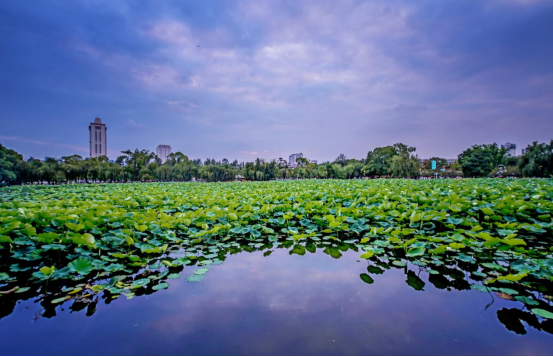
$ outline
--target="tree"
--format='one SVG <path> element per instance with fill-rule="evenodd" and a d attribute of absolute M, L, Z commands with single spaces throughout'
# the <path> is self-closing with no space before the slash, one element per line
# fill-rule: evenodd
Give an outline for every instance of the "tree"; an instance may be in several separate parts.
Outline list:
<path fill-rule="evenodd" d="M 506 151 L 502 148 L 500 149 L 496 143 L 492 144 L 475 145 L 465 150 L 457 157 L 461 165 L 463 173 L 465 177 L 486 177 L 504 161 Z"/>
<path fill-rule="evenodd" d="M 402 143 L 397 143 L 392 146 L 378 147 L 373 151 L 369 151 L 365 160 L 365 164 L 364 171 L 369 175 L 385 176 L 391 174 L 391 160 L 394 156 L 399 155 L 409 159 L 411 154 L 415 152 L 417 148 L 408 146 Z"/>
<path fill-rule="evenodd" d="M 523 176 L 534 177 L 553 177 L 553 139 L 549 144 L 534 142 L 526 148 L 525 153 L 521 156 L 518 168 Z"/>
<path fill-rule="evenodd" d="M 140 171 L 151 162 L 155 159 L 156 154 L 147 150 L 141 150 L 135 149 L 134 153 L 130 150 L 122 151 L 123 154 L 125 154 L 124 163 L 126 165 L 126 169 L 132 176 L 134 181 L 137 181 Z"/>
<path fill-rule="evenodd" d="M 12 183 L 18 181 L 18 176 L 16 172 L 16 168 L 19 162 L 23 162 L 23 157 L 15 151 L 10 149 L 6 148 L 0 144 L 0 182 L 5 182 Z"/>
<path fill-rule="evenodd" d="M 413 155 L 396 155 L 391 158 L 390 163 L 390 174 L 394 177 L 403 177 L 414 178 L 419 176 L 420 163 L 417 157 Z"/>
<path fill-rule="evenodd" d="M 298 166 L 300 166 L 304 167 L 308 165 L 309 165 L 309 160 L 307 160 L 307 159 L 303 157 L 300 157 L 296 159 L 296 162 Z"/>
<path fill-rule="evenodd" d="M 414 147 L 410 147 L 406 145 L 401 143 L 396 143 L 393 147 L 396 153 L 389 161 L 390 166 L 389 169 L 390 174 L 395 177 L 406 177 L 413 178 L 419 176 L 420 167 L 420 163 L 417 156 L 413 154 L 417 149 Z"/>
<path fill-rule="evenodd" d="M 341 153 L 335 160 L 334 163 L 339 165 L 344 166 L 347 164 L 347 156 L 346 158 L 345 154 Z"/>

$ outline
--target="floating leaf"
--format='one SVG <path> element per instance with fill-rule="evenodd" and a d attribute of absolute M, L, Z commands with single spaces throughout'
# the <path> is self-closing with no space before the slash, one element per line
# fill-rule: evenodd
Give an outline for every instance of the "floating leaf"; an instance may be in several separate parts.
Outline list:
<path fill-rule="evenodd" d="M 522 302 L 527 305 L 529 305 L 536 306 L 540 304 L 536 301 L 532 299 L 525 296 L 517 296 L 516 295 L 515 300 Z"/>
<path fill-rule="evenodd" d="M 187 282 L 199 282 L 203 280 L 205 275 L 190 275 L 192 276 L 188 276 L 186 279 Z"/>
<path fill-rule="evenodd" d="M 194 272 L 195 275 L 203 275 L 208 272 L 209 269 L 207 268 L 200 268 L 202 269 L 198 269 L 195 271 Z"/>
<path fill-rule="evenodd" d="M 424 254 L 426 249 L 421 247 L 414 247 L 416 248 L 411 248 L 407 251 L 406 255 L 407 257 L 411 257 L 420 256 Z"/>
<path fill-rule="evenodd" d="M 169 286 L 169 284 L 165 282 L 158 284 L 152 287 L 152 289 L 157 291 L 158 290 L 167 289 Z"/>
<path fill-rule="evenodd" d="M 68 264 L 68 266 L 70 270 L 78 273 L 81 275 L 86 275 L 90 273 L 93 269 L 93 265 L 92 264 L 88 259 L 83 258 L 79 258 Z"/>
<path fill-rule="evenodd" d="M 150 283 L 151 281 L 151 280 L 147 278 L 143 278 L 134 281 L 131 286 L 131 289 L 136 289 L 146 285 Z"/>
<path fill-rule="evenodd" d="M 368 259 L 372 257 L 375 254 L 371 251 L 367 251 L 369 252 L 366 252 L 360 255 L 360 258 L 364 259 Z"/>
<path fill-rule="evenodd" d="M 531 311 L 537 315 L 544 318 L 549 319 L 553 319 L 553 312 L 537 308 L 531 309 Z"/>
<path fill-rule="evenodd" d="M 67 296 L 65 297 L 52 300 L 51 304 L 57 304 L 65 301 L 71 297 Z"/>
<path fill-rule="evenodd" d="M 374 283 L 374 281 L 368 274 L 365 273 L 359 274 L 362 281 L 368 284 L 370 284 Z"/>
<path fill-rule="evenodd" d="M 0 235 L 0 243 L 13 243 L 13 240 L 9 237 L 4 235 Z"/>

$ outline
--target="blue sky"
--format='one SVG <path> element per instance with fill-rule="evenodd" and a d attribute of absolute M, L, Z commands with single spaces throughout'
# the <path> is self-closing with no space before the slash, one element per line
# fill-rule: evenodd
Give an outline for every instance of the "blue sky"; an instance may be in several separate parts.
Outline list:
<path fill-rule="evenodd" d="M 534 140 L 550 141 L 553 137 L 553 0 L 482 0 L 282 1 L 27 1 L 5 0 L 0 2 L 0 143 L 30 157 L 88 155 L 88 125 L 98 114 L 107 125 L 109 157 L 115 159 L 121 150 L 139 148 L 154 150 L 158 144 L 167 144 L 191 157 L 247 160 L 284 157 L 301 150 L 309 159 L 332 160 L 341 153 L 357 159 L 376 147 L 401 142 L 417 147 L 419 157 L 439 156 L 452 158 L 473 144 L 515 142 L 518 151 Z"/>

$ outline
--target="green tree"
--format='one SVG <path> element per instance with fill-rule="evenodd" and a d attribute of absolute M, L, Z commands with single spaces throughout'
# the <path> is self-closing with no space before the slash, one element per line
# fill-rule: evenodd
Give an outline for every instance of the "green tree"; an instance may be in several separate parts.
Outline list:
<path fill-rule="evenodd" d="M 458 156 L 458 160 L 461 165 L 462 170 L 465 177 L 486 177 L 504 161 L 506 151 L 502 148 L 500 149 L 496 143 L 492 144 L 475 145 L 465 150 Z"/>
<path fill-rule="evenodd" d="M 16 169 L 19 163 L 23 162 L 23 158 L 20 154 L 13 150 L 5 148 L 1 143 L 0 146 L 0 182 L 14 183 L 18 181 L 18 177 Z"/>
<path fill-rule="evenodd" d="M 345 154 L 342 153 L 335 159 L 334 164 L 338 164 L 342 166 L 345 166 L 347 164 L 348 160 Z"/>
<path fill-rule="evenodd" d="M 526 148 L 525 153 L 521 156 L 519 165 L 518 167 L 522 175 L 528 177 L 553 177 L 553 139 L 549 144 L 534 142 Z"/>
<path fill-rule="evenodd" d="M 407 160 L 416 150 L 416 148 L 408 146 L 402 143 L 397 143 L 391 146 L 378 147 L 373 151 L 369 151 L 365 160 L 365 166 L 363 169 L 367 175 L 374 175 L 383 176 L 392 174 L 391 167 L 391 160 L 393 157 L 398 155 L 403 157 Z M 398 162 L 396 162 L 396 168 L 398 168 Z M 407 165 L 407 162 L 402 164 Z"/>
<path fill-rule="evenodd" d="M 141 150 L 135 149 L 134 153 L 132 150 L 121 151 L 125 155 L 121 162 L 125 165 L 127 171 L 131 174 L 134 181 L 137 181 L 140 173 L 143 168 L 147 166 L 150 162 L 154 161 L 156 157 L 155 153 L 151 152 L 147 150 Z"/>

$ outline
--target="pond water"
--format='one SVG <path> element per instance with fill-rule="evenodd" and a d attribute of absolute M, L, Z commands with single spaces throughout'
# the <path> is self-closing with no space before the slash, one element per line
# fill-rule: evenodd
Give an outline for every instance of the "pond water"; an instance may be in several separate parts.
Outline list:
<path fill-rule="evenodd" d="M 171 355 L 393 355 L 473 355 L 552 354 L 553 340 L 551 320 L 539 321 L 526 311 L 522 302 L 506 300 L 507 296 L 470 290 L 469 274 L 429 275 L 411 263 L 404 267 L 377 266 L 359 257 L 359 253 L 351 250 L 341 252 L 341 257 L 324 254 L 322 249 L 302 255 L 290 254 L 290 249 L 277 249 L 270 253 L 266 251 L 241 252 L 227 257 L 223 264 L 212 266 L 201 282 L 191 283 L 184 279 L 199 267 L 185 266 L 180 278 L 168 280 L 169 288 L 157 291 L 138 292 L 130 301 L 123 296 L 106 304 L 101 293 L 94 298 L 99 302 L 86 304 L 69 301 L 46 310 L 33 296 L 14 302 L 15 307 L 0 298 L 0 337 L 2 354 L 113 355 L 142 354 Z"/>

